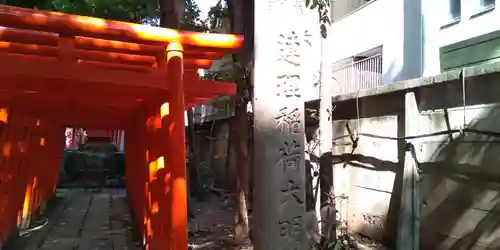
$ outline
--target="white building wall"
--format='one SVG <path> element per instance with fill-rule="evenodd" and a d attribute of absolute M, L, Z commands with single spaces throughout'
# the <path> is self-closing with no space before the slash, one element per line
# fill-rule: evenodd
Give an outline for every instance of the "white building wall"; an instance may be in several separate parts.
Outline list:
<path fill-rule="evenodd" d="M 332 24 L 331 31 L 332 61 L 335 62 L 358 54 L 382 45 L 382 84 L 389 84 L 401 80 L 421 76 L 421 57 L 421 31 L 420 0 L 374 0 L 348 15 Z"/>
<path fill-rule="evenodd" d="M 403 52 L 403 2 L 399 0 L 377 0 L 364 6 L 360 9 L 338 21 L 332 24 L 330 35 L 333 36 L 332 40 L 332 61 L 335 62 L 379 46 L 383 46 L 383 74 L 382 83 L 390 83 L 397 77 L 403 65 L 401 56 Z M 392 13 L 385 15 L 381 13 Z"/>
<path fill-rule="evenodd" d="M 483 10 L 480 4 L 480 0 L 461 0 L 462 12 L 460 21 L 451 24 L 451 19 L 448 14 L 449 12 L 449 1 L 422 0 L 422 12 L 424 27 L 423 39 L 424 43 L 424 67 L 423 72 L 425 76 L 435 75 L 440 72 L 440 57 L 439 50 L 441 47 L 449 45 L 478 36 L 492 32 L 500 29 L 500 9 L 493 9 L 484 13 L 480 14 Z"/>

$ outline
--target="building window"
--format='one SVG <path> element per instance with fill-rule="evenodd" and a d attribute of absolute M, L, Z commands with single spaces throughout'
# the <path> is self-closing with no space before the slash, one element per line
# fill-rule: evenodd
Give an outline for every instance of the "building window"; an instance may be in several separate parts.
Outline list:
<path fill-rule="evenodd" d="M 338 94 L 344 94 L 353 93 L 357 91 L 377 87 L 381 85 L 382 81 L 382 47 L 375 48 L 345 59 L 333 64 L 333 76 L 337 83 L 334 91 Z"/>
<path fill-rule="evenodd" d="M 331 3 L 331 17 L 333 22 L 337 21 L 347 16 L 366 5 L 375 0 L 332 0 Z"/>
<path fill-rule="evenodd" d="M 494 6 L 495 4 L 495 0 L 480 0 L 481 6 L 483 8 L 489 8 Z"/>
<path fill-rule="evenodd" d="M 450 16 L 452 20 L 455 20 L 460 19 L 461 15 L 461 0 L 450 0 L 450 7 L 449 12 L 450 10 Z M 487 1 L 489 0 L 485 0 L 483 1 Z M 484 0 L 480 0 L 482 1 Z"/>

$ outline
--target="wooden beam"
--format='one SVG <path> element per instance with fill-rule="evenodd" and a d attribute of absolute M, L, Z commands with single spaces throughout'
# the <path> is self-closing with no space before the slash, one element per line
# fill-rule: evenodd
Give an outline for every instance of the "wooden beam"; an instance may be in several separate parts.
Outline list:
<path fill-rule="evenodd" d="M 106 69 L 92 65 L 73 65 L 63 64 L 50 59 L 36 60 L 26 56 L 5 55 L 0 55 L 0 79 L 2 76 L 29 77 L 36 80 L 45 79 L 57 79 L 70 82 L 75 81 L 100 84 L 109 83 L 117 85 L 126 86 L 141 87 L 161 89 L 168 89 L 168 85 L 166 82 L 166 73 L 162 70 L 154 70 L 143 72 L 137 72 L 118 70 L 112 70 Z M 236 91 L 236 85 L 232 83 L 206 80 L 197 80 L 197 76 L 189 75 L 185 77 L 185 90 L 187 95 L 195 97 L 203 97 L 207 95 L 234 95 Z"/>
<path fill-rule="evenodd" d="M 199 97 L 209 97 L 211 98 L 219 96 L 234 96 L 236 93 L 236 84 L 232 83 L 219 81 L 209 80 L 200 80 L 197 82 L 191 82 L 193 81 L 186 82 L 186 88 L 185 86 L 186 95 L 190 96 Z"/>
<path fill-rule="evenodd" d="M 67 84 L 63 81 L 43 80 L 35 83 L 25 78 L 11 78 L 0 78 L 2 85 L 0 85 L 0 99 L 16 100 L 19 102 L 25 100 L 29 103 L 39 105 L 42 103 L 61 103 L 61 105 L 69 103 L 84 103 L 87 105 L 96 105 L 117 104 L 125 108 L 133 106 L 143 102 L 147 102 L 155 100 L 155 96 L 161 96 L 161 99 L 154 101 L 155 104 L 169 101 L 166 98 L 168 92 L 165 90 L 148 91 L 144 91 L 137 90 L 129 91 L 125 88 L 115 89 L 117 88 L 102 88 L 96 89 L 90 88 L 86 88 L 84 83 L 79 83 Z M 204 86 L 198 89 L 198 94 L 194 91 L 188 91 L 186 97 L 186 104 L 205 104 L 211 99 L 217 98 L 222 93 L 225 95 L 232 95 L 235 87 L 232 83 L 230 87 L 234 89 L 225 92 L 211 93 L 203 93 L 203 90 L 212 88 L 209 84 L 214 84 L 216 92 L 219 83 L 207 83 L 208 86 Z"/>
<path fill-rule="evenodd" d="M 3 53 L 0 57 L 0 76 L 4 75 L 17 76 L 28 76 L 37 79 L 59 79 L 69 81 L 77 80 L 78 81 L 92 83 L 109 83 L 119 85 L 138 86 L 156 88 L 165 88 L 166 73 L 162 70 L 152 69 L 150 71 L 138 72 L 105 69 L 94 65 L 79 65 L 65 64 L 46 58 L 34 60 L 25 56 L 16 56 Z"/>
<path fill-rule="evenodd" d="M 79 65 L 86 65 L 108 69 L 112 70 L 129 71 L 142 72 L 146 72 L 151 71 L 152 67 L 143 66 L 126 64 L 120 63 L 104 62 L 96 61 L 82 60 L 78 60 L 77 63 Z"/>
<path fill-rule="evenodd" d="M 156 62 L 156 58 L 152 56 L 132 55 L 128 54 L 107 52 L 93 51 L 77 49 L 73 56 L 77 59 L 98 61 L 105 62 L 124 63 L 136 65 L 150 66 L 151 68 Z M 18 43 L 4 42 L 0 42 L 0 50 L 7 52 L 11 52 L 15 53 L 26 54 L 49 56 L 57 57 L 59 48 L 50 46 L 36 45 Z"/>
<path fill-rule="evenodd" d="M 144 66 L 143 70 L 147 70 L 152 67 L 157 67 L 157 59 L 155 56 L 135 55 L 121 53 L 97 51 L 93 51 L 77 49 L 73 57 L 77 59 L 101 62 L 107 62 L 125 64 L 137 65 Z M 35 55 L 53 57 L 58 57 L 60 48 L 51 46 L 28 44 L 9 42 L 0 42 L 0 52 L 14 53 L 28 55 Z M 207 69 L 211 67 L 212 63 L 210 60 L 204 59 L 186 59 L 184 64 L 185 68 L 200 68 Z M 125 65 L 123 69 L 126 69 Z"/>
<path fill-rule="evenodd" d="M 139 55 L 143 55 L 156 56 L 160 53 L 165 53 L 165 46 L 146 45 L 137 43 L 132 43 L 109 40 L 76 36 L 74 39 L 76 49 L 80 49 L 96 51 L 111 52 Z M 59 36 L 53 33 L 18 29 L 0 26 L 0 41 L 19 43 L 34 45 L 57 46 L 58 44 Z M 186 49 L 184 52 L 185 59 L 197 59 L 220 60 L 224 55 L 224 53 L 213 51 L 205 51 L 197 49 L 193 50 Z"/>
<path fill-rule="evenodd" d="M 135 42 L 145 44 L 160 44 L 165 45 L 173 41 L 177 41 L 185 45 L 189 45 L 198 47 L 223 49 L 234 53 L 242 47 L 243 39 L 241 36 L 224 34 L 210 34 L 198 32 L 187 32 L 157 27 L 153 27 L 142 25 L 96 18 L 44 11 L 41 11 L 2 5 L 0 7 L 0 23 L 6 26 L 15 28 L 35 30 L 47 32 L 62 33 L 66 35 L 83 36 L 129 42 Z"/>
<path fill-rule="evenodd" d="M 157 46 L 147 45 L 135 43 L 131 43 L 116 41 L 100 39 L 85 37 L 76 37 L 75 40 L 76 48 L 83 49 L 99 51 L 104 51 L 124 53 L 132 54 L 147 55 L 155 56 L 161 53 L 165 53 L 165 46 Z M 185 59 L 200 59 L 217 60 L 221 59 L 224 55 L 223 53 L 214 51 L 190 50 L 186 50 L 184 53 Z"/>
<path fill-rule="evenodd" d="M 23 110 L 24 114 L 30 115 L 39 119 L 50 121 L 50 122 L 67 126 L 86 127 L 94 127 L 114 129 L 117 128 L 121 128 L 123 122 L 126 117 L 126 114 L 115 115 L 111 114 L 91 114 L 79 112 L 72 111 L 56 112 L 56 113 L 45 110 L 35 109 L 36 110 L 31 109 L 33 108 L 16 106 L 19 110 Z"/>
<path fill-rule="evenodd" d="M 97 97 L 104 98 L 110 102 L 124 100 L 129 102 L 135 100 L 143 100 L 147 99 L 154 94 L 155 90 L 146 88 L 135 87 L 117 88 L 113 85 L 109 86 L 104 84 L 98 88 L 89 88 L 88 83 L 74 81 L 70 83 L 66 81 L 57 79 L 35 79 L 31 77 L 19 77 L 11 76 L 1 77 L 0 75 L 0 91 L 4 90 L 4 91 L 21 93 L 22 92 L 36 92 L 42 95 L 63 96 L 68 96 L 71 98 L 80 98 L 84 99 Z"/>
<path fill-rule="evenodd" d="M 82 50 L 75 50 L 75 57 L 78 59 L 93 61 L 107 62 L 120 63 L 124 63 L 136 65 L 142 65 L 151 67 L 156 64 L 156 58 L 152 56 L 133 55 L 121 53 L 107 52 L 96 51 Z"/>
<path fill-rule="evenodd" d="M 78 120 L 67 120 L 59 118 L 55 118 L 55 122 L 64 126 L 86 127 L 94 127 L 106 129 L 121 129 L 125 126 L 122 120 L 111 121 L 107 120 L 82 120 L 84 119 Z"/>
<path fill-rule="evenodd" d="M 0 40 L 8 42 L 16 42 L 37 45 L 53 46 L 57 46 L 59 38 L 58 34 L 54 33 L 44 32 L 29 30 L 16 29 L 8 27 L 0 26 Z"/>
<path fill-rule="evenodd" d="M 87 106 L 74 104 L 65 106 L 57 105 L 57 103 L 46 104 L 46 105 L 38 107 L 25 103 L 14 103 L 11 105 L 23 110 L 30 115 L 35 115 L 45 119 L 56 120 L 89 120 L 93 121 L 120 120 L 127 116 L 132 109 L 125 109 L 117 107 L 105 106 Z"/>
<path fill-rule="evenodd" d="M 49 114 L 53 115 L 57 117 L 83 117 L 87 116 L 92 117 L 101 117 L 105 118 L 110 117 L 120 117 L 129 113 L 134 107 L 129 108 L 125 108 L 118 106 L 106 105 L 108 106 L 89 105 L 85 105 L 77 103 L 69 103 L 65 105 L 61 105 L 61 103 L 47 103 L 42 106 L 36 106 L 26 102 L 17 102 L 13 101 L 10 105 L 17 107 L 21 107 L 35 113 L 42 114 Z"/>
<path fill-rule="evenodd" d="M 79 106 L 86 107 L 87 110 L 97 109 L 101 109 L 103 107 L 109 107 L 114 109 L 125 110 L 131 110 L 135 108 L 140 103 L 132 101 L 127 102 L 126 100 L 106 100 L 106 97 L 98 97 L 85 99 L 79 98 L 75 98 L 63 96 L 49 95 L 40 95 L 36 93 L 15 93 L 4 91 L 0 91 L 1 96 L 0 99 L 6 102 L 10 101 L 21 104 L 21 103 L 26 106 L 30 105 L 36 107 L 46 107 L 55 106 L 57 109 L 57 106 Z"/>

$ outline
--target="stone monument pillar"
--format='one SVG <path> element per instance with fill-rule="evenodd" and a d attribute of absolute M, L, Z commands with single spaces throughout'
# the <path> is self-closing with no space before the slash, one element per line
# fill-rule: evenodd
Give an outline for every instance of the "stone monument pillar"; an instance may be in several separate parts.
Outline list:
<path fill-rule="evenodd" d="M 304 229 L 305 199 L 304 125 L 304 104 L 303 93 L 305 88 L 312 87 L 310 81 L 313 69 L 318 69 L 320 62 L 307 60 L 311 47 L 311 31 L 319 27 L 311 27 L 311 20 L 318 22 L 318 14 L 316 10 L 305 7 L 305 0 L 271 0 L 263 1 L 255 0 L 255 54 L 254 77 L 254 128 L 255 132 L 254 177 L 254 195 L 252 231 L 256 250 L 307 250 L 306 234 Z M 309 67 L 314 64 L 318 67 Z"/>

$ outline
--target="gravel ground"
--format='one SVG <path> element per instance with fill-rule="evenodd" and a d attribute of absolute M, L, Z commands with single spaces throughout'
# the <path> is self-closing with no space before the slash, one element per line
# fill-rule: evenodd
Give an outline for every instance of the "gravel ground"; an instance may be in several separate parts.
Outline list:
<path fill-rule="evenodd" d="M 245 242 L 244 244 L 236 245 L 233 240 L 233 232 L 235 213 L 236 209 L 234 203 L 225 198 L 214 195 L 210 195 L 205 201 L 195 201 L 193 206 L 196 219 L 190 220 L 190 243 L 191 249 L 212 250 L 212 249 L 225 250 L 253 250 L 253 245 L 249 242 Z"/>

